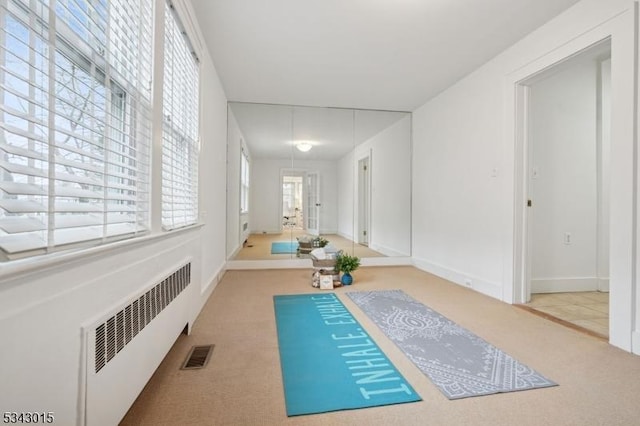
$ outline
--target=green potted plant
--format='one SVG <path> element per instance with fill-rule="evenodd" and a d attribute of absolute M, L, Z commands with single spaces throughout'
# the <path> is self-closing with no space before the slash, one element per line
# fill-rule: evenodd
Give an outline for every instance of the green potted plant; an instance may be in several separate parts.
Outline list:
<path fill-rule="evenodd" d="M 342 285 L 349 285 L 353 282 L 353 278 L 351 274 L 354 271 L 360 266 L 360 260 L 357 256 L 353 256 L 346 254 L 340 254 L 336 259 L 335 269 L 343 273 L 341 280 Z"/>

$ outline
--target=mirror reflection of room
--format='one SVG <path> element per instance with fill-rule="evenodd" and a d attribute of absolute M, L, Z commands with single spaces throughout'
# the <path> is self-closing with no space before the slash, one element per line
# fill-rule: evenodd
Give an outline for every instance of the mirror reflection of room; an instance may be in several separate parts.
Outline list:
<path fill-rule="evenodd" d="M 330 251 L 342 251 L 363 258 L 378 258 L 390 256 L 410 256 L 410 113 L 397 112 L 257 104 L 230 102 L 228 125 L 228 196 L 227 255 L 230 260 L 277 260 L 309 258 L 309 242 L 313 248 L 325 246 Z"/>
<path fill-rule="evenodd" d="M 303 187 L 303 176 L 284 175 L 283 178 L 283 186 L 282 190 L 283 196 L 283 225 L 282 223 L 283 229 L 300 230 L 304 230 L 303 215 L 303 195 L 302 191 Z"/>

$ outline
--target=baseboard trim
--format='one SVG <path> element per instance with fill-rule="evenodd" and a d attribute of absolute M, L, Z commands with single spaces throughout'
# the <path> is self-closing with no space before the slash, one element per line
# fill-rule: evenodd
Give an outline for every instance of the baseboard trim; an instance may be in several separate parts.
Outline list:
<path fill-rule="evenodd" d="M 348 234 L 338 231 L 337 230 L 336 234 L 344 238 L 352 241 L 354 240 L 353 235 Z"/>
<path fill-rule="evenodd" d="M 286 231 L 286 228 L 282 229 L 270 230 L 252 230 L 249 232 L 249 236 L 253 234 L 280 234 Z"/>
<path fill-rule="evenodd" d="M 411 257 L 403 256 L 397 257 L 381 257 L 361 258 L 361 266 L 402 266 L 413 265 Z"/>
<path fill-rule="evenodd" d="M 391 248 L 382 245 L 374 244 L 370 244 L 369 247 L 371 249 L 390 257 L 405 257 L 410 256 L 405 252 L 400 252 Z"/>
<path fill-rule="evenodd" d="M 242 244 L 241 246 L 236 247 L 231 254 L 231 255 L 228 256 L 229 259 L 233 259 L 234 257 L 238 255 L 242 248 Z"/>
<path fill-rule="evenodd" d="M 320 235 L 339 235 L 337 230 L 335 229 L 321 229 L 319 232 Z"/>
<path fill-rule="evenodd" d="M 595 277 L 574 277 L 572 278 L 555 278 L 533 279 L 531 281 L 531 293 L 548 293 L 569 292 L 592 291 L 599 291 L 598 279 Z"/>
<path fill-rule="evenodd" d="M 205 299 L 207 299 L 225 274 L 227 267 L 226 262 L 216 270 L 212 275 L 202 282 L 201 289 L 201 295 L 206 295 Z"/>
<path fill-rule="evenodd" d="M 610 290 L 609 282 L 610 282 L 609 278 L 599 278 L 598 281 L 598 291 L 605 292 L 609 292 Z"/>
<path fill-rule="evenodd" d="M 631 351 L 633 354 L 640 355 L 640 331 L 637 330 L 632 332 L 632 344 Z"/>
<path fill-rule="evenodd" d="M 445 266 L 436 264 L 423 259 L 413 257 L 413 265 L 417 268 L 452 282 L 466 288 L 468 288 L 502 301 L 502 286 L 498 283 L 491 282 L 480 278 L 476 276 L 459 271 Z"/>

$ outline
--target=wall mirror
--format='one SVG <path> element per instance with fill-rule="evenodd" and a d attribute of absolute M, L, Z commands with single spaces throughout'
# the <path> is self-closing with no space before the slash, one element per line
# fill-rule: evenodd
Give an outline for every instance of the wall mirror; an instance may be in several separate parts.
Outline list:
<path fill-rule="evenodd" d="M 323 237 L 332 247 L 365 258 L 410 257 L 411 240 L 411 113 L 403 112 L 229 102 L 228 109 L 227 255 L 229 260 L 280 260 L 305 259 L 298 249 L 298 238 Z"/>

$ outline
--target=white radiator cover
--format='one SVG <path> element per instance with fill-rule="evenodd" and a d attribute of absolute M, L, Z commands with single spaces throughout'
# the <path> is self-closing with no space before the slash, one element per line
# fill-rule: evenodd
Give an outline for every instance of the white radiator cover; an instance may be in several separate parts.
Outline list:
<path fill-rule="evenodd" d="M 189 321 L 189 294 L 195 286 L 191 286 L 191 262 L 183 262 L 149 283 L 144 289 L 126 299 L 116 307 L 101 315 L 89 324 L 82 327 L 82 367 L 80 389 L 78 424 L 91 426 L 98 425 L 112 426 L 120 422 Z"/>

